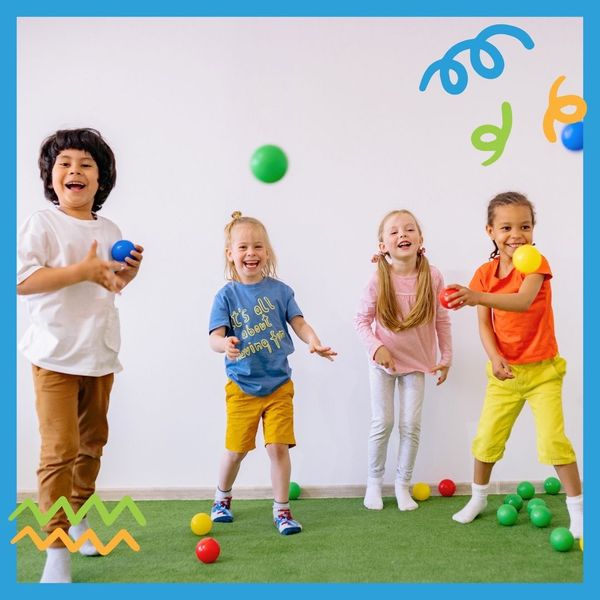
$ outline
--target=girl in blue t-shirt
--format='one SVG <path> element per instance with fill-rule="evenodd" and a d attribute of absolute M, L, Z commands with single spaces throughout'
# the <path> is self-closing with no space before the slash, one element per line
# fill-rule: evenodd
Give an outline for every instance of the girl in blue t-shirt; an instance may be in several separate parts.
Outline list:
<path fill-rule="evenodd" d="M 221 461 L 218 484 L 210 518 L 215 522 L 233 522 L 233 514 L 231 510 L 232 488 L 243 459 L 249 451 L 255 449 L 255 439 L 259 423 L 262 418 L 265 445 L 271 462 L 271 475 L 274 499 L 273 510 L 274 523 L 280 533 L 286 535 L 300 532 L 303 528 L 291 515 L 289 504 L 289 488 L 291 469 L 289 448 L 295 446 L 293 423 L 293 400 L 294 390 L 287 356 L 295 350 L 287 326 L 288 322 L 297 336 L 309 346 L 309 351 L 331 360 L 338 354 L 329 347 L 323 346 L 313 329 L 305 320 L 290 287 L 276 279 L 276 260 L 265 226 L 256 219 L 233 212 L 231 221 L 225 228 L 225 247 L 226 271 L 229 281 L 215 296 L 209 323 L 209 344 L 214 351 L 224 353 L 227 378 L 226 393 L 227 423 L 225 452 Z"/>

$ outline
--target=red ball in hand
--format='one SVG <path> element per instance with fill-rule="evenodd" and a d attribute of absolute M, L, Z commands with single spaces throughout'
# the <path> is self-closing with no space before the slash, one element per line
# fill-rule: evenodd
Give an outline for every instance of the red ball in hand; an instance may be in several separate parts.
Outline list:
<path fill-rule="evenodd" d="M 447 297 L 448 296 L 454 293 L 460 291 L 456 288 L 452 287 L 447 287 L 449 288 L 446 288 L 440 292 L 439 297 L 440 304 L 445 308 L 448 309 L 449 307 L 449 301 Z"/>

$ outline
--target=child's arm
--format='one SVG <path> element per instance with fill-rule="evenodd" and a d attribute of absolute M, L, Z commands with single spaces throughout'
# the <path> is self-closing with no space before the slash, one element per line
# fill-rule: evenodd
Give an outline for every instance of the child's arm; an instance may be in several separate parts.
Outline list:
<path fill-rule="evenodd" d="M 122 265 L 115 261 L 103 261 L 97 255 L 97 241 L 94 240 L 87 255 L 81 262 L 64 267 L 43 267 L 37 270 L 26 279 L 17 285 L 17 294 L 24 295 L 57 291 L 65 287 L 86 281 L 94 282 L 111 292 L 119 293 L 124 285 L 114 273 L 114 269 L 119 269 Z"/>
<path fill-rule="evenodd" d="M 223 353 L 231 360 L 236 360 L 240 354 L 240 350 L 235 346 L 240 343 L 238 338 L 234 336 L 225 337 L 226 331 L 226 327 L 222 326 L 212 331 L 209 336 L 209 344 L 212 350 L 216 352 Z"/>
<path fill-rule="evenodd" d="M 491 315 L 491 310 L 486 307 L 478 306 L 477 310 L 480 338 L 487 354 L 492 364 L 492 369 L 494 376 L 500 380 L 515 378 L 508 363 L 499 352 L 497 347 L 495 335 L 493 331 Z"/>
<path fill-rule="evenodd" d="M 320 356 L 332 361 L 334 361 L 332 357 L 338 354 L 330 348 L 322 345 L 318 337 L 313 329 L 302 316 L 298 315 L 291 319 L 290 324 L 297 336 L 308 345 L 310 353 L 316 353 Z"/>
<path fill-rule="evenodd" d="M 471 306 L 479 305 L 484 307 L 513 312 L 524 312 L 528 310 L 531 304 L 537 295 L 543 283 L 545 276 L 539 273 L 534 273 L 525 277 L 517 293 L 500 294 L 481 292 L 465 287 L 459 284 L 451 284 L 446 287 L 453 287 L 458 289 L 458 291 L 447 295 L 448 304 L 450 309 L 459 309 L 466 305 Z"/>
<path fill-rule="evenodd" d="M 122 284 L 121 290 L 126 286 L 137 276 L 141 262 L 143 258 L 142 254 L 144 249 L 141 245 L 135 244 L 135 251 L 131 251 L 131 256 L 127 256 L 125 259 L 126 265 L 121 264 L 120 268 L 116 273 L 117 278 Z"/>

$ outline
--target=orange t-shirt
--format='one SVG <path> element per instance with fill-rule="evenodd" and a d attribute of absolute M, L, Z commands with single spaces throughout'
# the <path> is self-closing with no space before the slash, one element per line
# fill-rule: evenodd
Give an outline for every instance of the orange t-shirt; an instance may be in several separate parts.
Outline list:
<path fill-rule="evenodd" d="M 522 364 L 536 362 L 554 357 L 559 353 L 555 337 L 550 281 L 552 274 L 547 260 L 542 256 L 542 262 L 536 273 L 544 275 L 544 280 L 538 293 L 527 311 L 517 312 L 492 309 L 492 324 L 499 352 L 509 363 Z M 469 288 L 482 292 L 506 294 L 518 292 L 526 275 L 514 269 L 505 277 L 499 280 L 497 273 L 500 259 L 496 258 L 477 269 L 470 283 Z"/>

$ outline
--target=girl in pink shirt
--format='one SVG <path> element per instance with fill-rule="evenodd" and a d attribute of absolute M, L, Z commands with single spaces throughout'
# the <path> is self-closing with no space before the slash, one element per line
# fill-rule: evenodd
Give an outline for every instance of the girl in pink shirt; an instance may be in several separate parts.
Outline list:
<path fill-rule="evenodd" d="M 419 444 L 425 373 L 439 373 L 437 385 L 446 381 L 452 358 L 450 319 L 448 313 L 436 300 L 445 286 L 441 273 L 429 263 L 424 254 L 422 231 L 414 215 L 407 210 L 396 210 L 386 214 L 378 228 L 379 250 L 377 271 L 371 278 L 364 291 L 354 323 L 359 336 L 368 351 L 372 417 L 368 445 L 368 476 L 364 504 L 367 509 L 379 510 L 383 509 L 382 486 L 389 438 L 394 424 L 394 390 L 397 382 L 399 393 L 399 446 L 395 485 L 395 491 L 399 509 L 403 511 L 419 508 L 408 492 Z M 441 357 L 437 360 L 438 345 Z"/>

